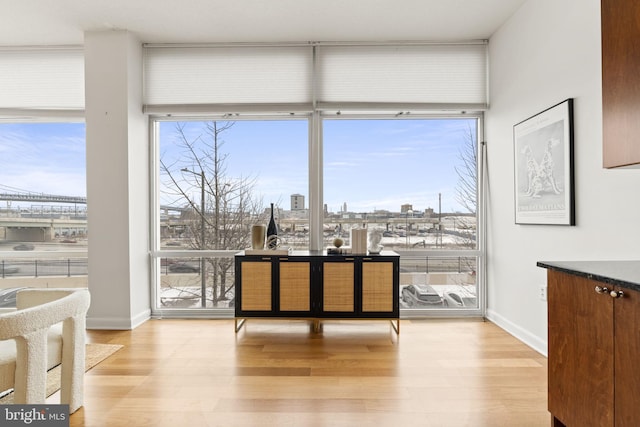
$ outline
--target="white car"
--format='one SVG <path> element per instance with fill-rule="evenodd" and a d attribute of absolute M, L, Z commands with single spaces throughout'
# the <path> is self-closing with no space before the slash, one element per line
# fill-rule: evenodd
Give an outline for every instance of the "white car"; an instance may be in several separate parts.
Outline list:
<path fill-rule="evenodd" d="M 453 291 L 447 291 L 443 293 L 444 305 L 446 306 L 455 308 L 460 307 L 477 307 L 477 300 L 476 296 L 472 295 L 468 295 Z"/>
<path fill-rule="evenodd" d="M 15 288 L 0 289 L 0 308 L 12 308 L 16 307 L 16 296 L 17 292 L 26 288 L 22 287 Z"/>
<path fill-rule="evenodd" d="M 443 298 L 436 292 L 432 286 L 424 284 L 416 284 L 414 285 L 408 285 L 403 288 L 401 292 L 403 302 L 410 307 L 432 307 L 443 306 Z"/>

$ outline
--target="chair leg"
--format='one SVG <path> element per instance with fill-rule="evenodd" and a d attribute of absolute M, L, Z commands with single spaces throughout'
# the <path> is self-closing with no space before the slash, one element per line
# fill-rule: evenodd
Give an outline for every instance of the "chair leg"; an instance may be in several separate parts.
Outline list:
<path fill-rule="evenodd" d="M 46 397 L 47 354 L 47 329 L 34 332 L 26 336 L 15 338 L 16 346 L 16 365 L 14 387 L 14 404 L 44 404 Z"/>
<path fill-rule="evenodd" d="M 78 316 L 72 318 L 66 319 L 63 324 L 62 368 L 61 375 L 61 394 L 60 402 L 64 404 L 69 404 L 69 410 L 71 414 L 83 405 L 84 380 L 85 368 L 85 325 L 86 321 L 84 316 Z"/>

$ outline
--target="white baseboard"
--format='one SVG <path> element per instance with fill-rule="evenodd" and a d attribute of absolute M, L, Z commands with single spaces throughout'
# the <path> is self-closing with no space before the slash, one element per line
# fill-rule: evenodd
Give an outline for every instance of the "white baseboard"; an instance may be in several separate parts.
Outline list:
<path fill-rule="evenodd" d="M 548 355 L 548 343 L 539 337 L 532 334 L 528 331 L 520 327 L 492 310 L 488 309 L 486 312 L 486 318 L 504 330 L 529 346 L 547 358 Z"/>
<path fill-rule="evenodd" d="M 86 329 L 113 330 L 130 330 L 134 329 L 149 319 L 151 314 L 151 310 L 147 309 L 137 315 L 130 318 L 124 318 L 104 317 L 100 318 L 94 317 L 87 317 L 86 322 Z"/>

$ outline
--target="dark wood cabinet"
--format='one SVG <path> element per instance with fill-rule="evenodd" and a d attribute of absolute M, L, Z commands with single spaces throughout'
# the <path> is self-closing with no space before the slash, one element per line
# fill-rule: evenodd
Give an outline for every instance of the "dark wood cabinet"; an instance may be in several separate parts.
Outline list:
<path fill-rule="evenodd" d="M 392 251 L 372 256 L 356 255 L 352 256 L 319 254 L 315 255 L 304 253 L 279 256 L 260 256 L 240 254 L 235 257 L 235 305 L 236 331 L 246 318 L 305 318 L 316 321 L 323 319 L 395 319 L 394 329 L 399 330 L 399 256 Z"/>
<path fill-rule="evenodd" d="M 606 168 L 634 165 L 640 164 L 640 72 L 640 3 L 636 0 L 601 0 L 602 60 L 603 135 L 603 163 Z"/>
<path fill-rule="evenodd" d="M 613 299 L 594 292 L 597 282 L 560 272 L 548 271 L 548 284 L 548 408 L 552 415 L 567 426 L 612 426 L 613 414 L 613 383 L 614 373 L 613 356 L 614 352 L 613 333 Z"/>
<path fill-rule="evenodd" d="M 640 425 L 640 410 L 637 399 L 640 394 L 640 377 L 637 366 L 638 356 L 640 352 L 640 292 L 611 285 L 600 281 L 560 271 L 548 270 L 548 407 L 553 417 L 552 426 L 580 427 L 635 426 Z"/>
<path fill-rule="evenodd" d="M 640 353 L 640 292 L 624 289 L 624 297 L 615 299 L 614 321 L 615 353 L 614 363 L 615 369 L 614 389 L 615 393 L 615 409 L 614 418 L 616 426 L 640 426 L 640 406 L 638 402 L 640 398 L 640 371 L 639 367 Z"/>

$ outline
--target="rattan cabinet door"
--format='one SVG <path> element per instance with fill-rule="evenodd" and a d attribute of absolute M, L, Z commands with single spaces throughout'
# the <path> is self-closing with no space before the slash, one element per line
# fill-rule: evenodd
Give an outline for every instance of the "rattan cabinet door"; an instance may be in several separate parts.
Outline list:
<path fill-rule="evenodd" d="M 272 311 L 272 265 L 271 261 L 242 261 L 241 297 L 240 306 L 242 311 Z"/>
<path fill-rule="evenodd" d="M 362 264 L 362 312 L 393 312 L 393 293 L 394 289 L 393 264 L 392 262 L 369 262 L 364 260 Z"/>
<path fill-rule="evenodd" d="M 323 262 L 323 312 L 335 312 L 354 313 L 355 304 L 354 303 L 354 288 L 355 268 L 353 259 L 342 262 Z"/>
<path fill-rule="evenodd" d="M 281 261 L 279 265 L 279 273 L 280 277 L 279 286 L 279 306 L 281 312 L 310 312 L 310 292 L 311 288 L 310 269 L 310 262 L 283 262 Z"/>

